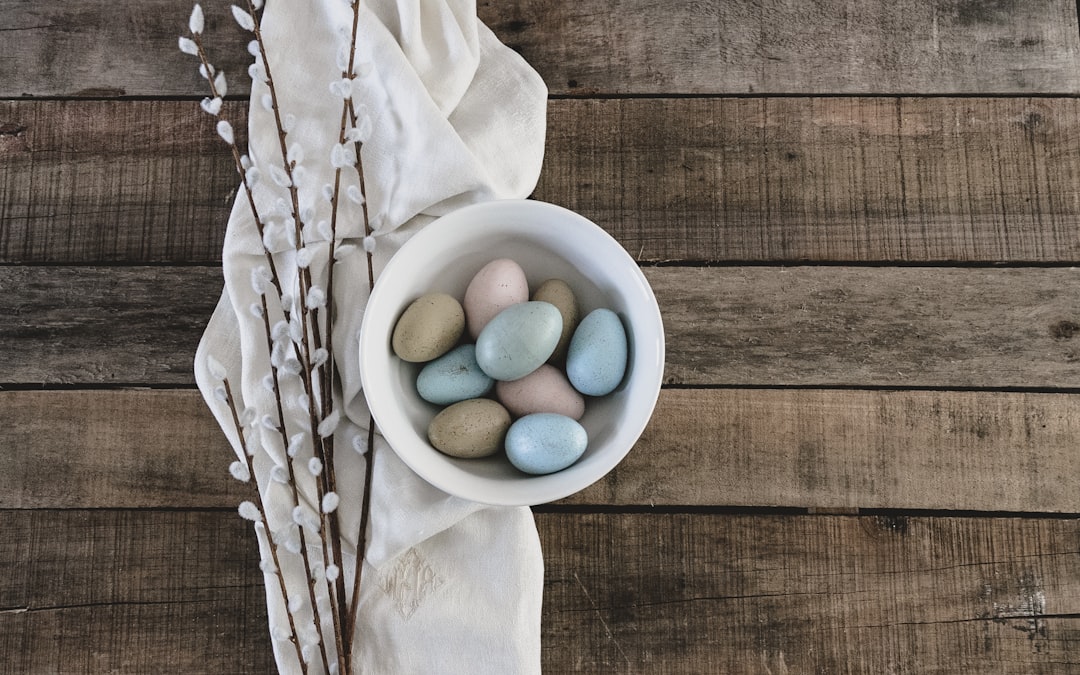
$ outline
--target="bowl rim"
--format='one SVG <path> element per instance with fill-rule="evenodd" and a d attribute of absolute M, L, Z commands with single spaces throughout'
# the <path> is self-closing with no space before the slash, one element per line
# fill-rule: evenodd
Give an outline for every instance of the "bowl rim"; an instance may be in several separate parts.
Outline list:
<path fill-rule="evenodd" d="M 364 396 L 377 428 L 397 456 L 413 471 L 431 485 L 451 495 L 478 503 L 502 506 L 531 506 L 561 499 L 580 491 L 604 477 L 626 456 L 640 437 L 652 415 L 661 389 L 665 357 L 664 329 L 659 308 L 651 288 L 639 265 L 611 235 L 582 215 L 558 205 L 530 199 L 486 201 L 462 207 L 432 221 L 407 240 L 385 265 L 369 296 L 359 336 L 359 367 Z M 656 358 L 640 376 L 653 375 L 638 386 L 647 394 L 633 400 L 634 413 L 619 426 L 614 437 L 621 445 L 617 451 L 604 453 L 602 458 L 575 472 L 574 467 L 542 476 L 523 476 L 514 490 L 503 489 L 509 482 L 502 479 L 477 475 L 462 469 L 475 491 L 460 488 L 460 479 L 450 479 L 435 469 L 425 457 L 438 452 L 425 441 L 417 444 L 414 433 L 397 432 L 399 425 L 410 426 L 404 412 L 386 404 L 392 397 L 369 397 L 367 392 L 375 390 L 374 373 L 386 373 L 391 365 L 378 363 L 379 354 L 385 354 L 383 333 L 375 334 L 374 323 L 384 323 L 370 317 L 400 314 L 401 307 L 382 306 L 391 302 L 381 289 L 387 287 L 400 268 L 410 266 L 409 251 L 424 245 L 425 239 L 440 236 L 440 230 L 454 228 L 469 220 L 504 221 L 503 227 L 510 230 L 526 226 L 513 224 L 514 213 L 521 217 L 526 213 L 531 217 L 545 215 L 572 222 L 574 228 L 591 228 L 590 237 L 610 249 L 604 254 L 617 257 L 629 276 L 638 300 L 647 300 L 646 306 L 636 306 L 656 328 L 655 342 L 650 335 Z"/>

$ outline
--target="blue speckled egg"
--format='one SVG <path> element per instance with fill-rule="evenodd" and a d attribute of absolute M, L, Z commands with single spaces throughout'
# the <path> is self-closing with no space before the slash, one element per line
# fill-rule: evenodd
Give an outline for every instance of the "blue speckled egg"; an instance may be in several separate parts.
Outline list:
<path fill-rule="evenodd" d="M 490 392 L 495 381 L 483 372 L 476 361 L 474 345 L 466 344 L 455 348 L 442 356 L 428 363 L 419 373 L 416 384 L 418 393 L 425 401 L 440 405 L 446 405 L 469 399 L 481 397 Z"/>
<path fill-rule="evenodd" d="M 476 341 L 476 359 L 483 372 L 496 380 L 506 381 L 519 379 L 535 370 L 546 362 L 558 344 L 562 328 L 562 317 L 560 311 L 550 303 L 538 301 L 531 301 L 512 305 L 503 310 L 488 322 L 481 331 Z"/>
<path fill-rule="evenodd" d="M 609 309 L 601 308 L 590 312 L 579 324 L 570 342 L 567 359 L 566 371 L 571 384 L 581 393 L 591 396 L 602 396 L 610 393 L 618 387 L 624 377 L 627 365 L 628 347 L 626 332 L 617 314 Z"/>
<path fill-rule="evenodd" d="M 504 444 L 508 459 L 517 469 L 530 474 L 548 474 L 567 468 L 579 459 L 587 447 L 588 439 L 586 430 L 576 421 L 569 417 L 553 413 L 535 413 L 520 418 L 509 427 Z"/>

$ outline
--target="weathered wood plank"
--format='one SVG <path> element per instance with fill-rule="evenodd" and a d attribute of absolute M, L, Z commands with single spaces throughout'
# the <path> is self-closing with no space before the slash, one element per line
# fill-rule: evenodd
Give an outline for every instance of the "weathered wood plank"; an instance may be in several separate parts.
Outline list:
<path fill-rule="evenodd" d="M 1073 268 L 962 268 L 752 267 L 657 267 L 644 270 L 658 297 L 667 333 L 666 383 L 700 385 L 761 385 L 933 387 L 1076 387 L 1080 379 L 1080 308 L 1080 270 Z M 176 385 L 192 383 L 191 360 L 204 326 L 217 301 L 222 284 L 219 269 L 195 267 L 8 267 L 0 267 L 0 315 L 8 317 L 0 326 L 0 378 L 9 383 L 122 384 Z"/>
<path fill-rule="evenodd" d="M 555 100 L 550 103 L 546 164 L 534 196 L 576 209 L 605 227 L 639 260 L 774 261 L 1080 261 L 1080 99 L 799 98 L 788 99 Z M 236 182 L 230 159 L 194 103 L 179 101 L 0 101 L 0 263 L 212 263 L 220 260 L 220 248 Z M 245 103 L 227 104 L 226 113 L 242 128 Z"/>
<path fill-rule="evenodd" d="M 786 672 L 1053 673 L 1075 670 L 1080 632 L 1080 575 L 1075 545 L 1080 527 L 1076 520 L 668 515 L 539 514 L 537 519 L 545 554 L 546 571 L 542 642 L 545 672 L 775 673 Z M 0 648 L 13 672 L 152 672 L 163 663 L 187 672 L 267 672 L 269 649 L 252 537 L 245 524 L 232 513 L 9 511 L 0 514 L 3 530 L 24 535 L 0 540 L 0 565 L 18 573 L 0 578 Z"/>
<path fill-rule="evenodd" d="M 1080 496 L 1075 488 L 1075 449 L 1080 441 L 1080 399 L 1077 395 L 984 392 L 760 390 L 669 390 L 663 390 L 654 418 L 637 446 L 607 478 L 566 500 L 563 504 L 732 506 L 866 509 L 871 508 L 1080 513 Z M 233 481 L 224 469 L 234 457 L 196 390 L 0 392 L 0 448 L 0 508 L 61 508 L 230 507 L 249 497 L 248 488 Z"/>
<path fill-rule="evenodd" d="M 538 70 L 554 93 L 882 93 L 1075 92 L 1080 89 L 1076 5 L 1065 0 L 974 2 L 966 0 L 940 0 L 930 3 L 860 3 L 826 0 L 809 5 L 781 0 L 743 0 L 739 2 L 670 3 L 647 0 L 531 2 L 478 2 L 479 17 Z M 176 51 L 176 37 L 186 29 L 188 6 L 161 0 L 113 3 L 103 0 L 50 3 L 6 0 L 0 4 L 6 35 L 0 55 L 0 96 L 118 96 L 201 95 L 203 91 L 191 58 Z M 229 18 L 226 5 L 209 6 L 207 40 L 213 60 L 230 74 L 246 70 L 245 38 Z M 244 90 L 243 78 L 236 77 L 232 90 Z"/>
<path fill-rule="evenodd" d="M 4 653 L 3 673 L 33 673 L 270 672 L 273 667 L 257 553 L 253 533 L 228 515 L 217 512 L 146 512 L 38 511 L 0 514 L 0 558 L 6 573 L 0 581 L 0 653 Z"/>

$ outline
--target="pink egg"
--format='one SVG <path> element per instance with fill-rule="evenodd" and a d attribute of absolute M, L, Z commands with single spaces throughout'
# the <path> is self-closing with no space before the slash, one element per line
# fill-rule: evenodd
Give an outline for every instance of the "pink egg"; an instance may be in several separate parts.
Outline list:
<path fill-rule="evenodd" d="M 477 338 L 483 327 L 497 314 L 508 306 L 527 301 L 529 297 L 528 283 L 524 272 L 518 264 L 510 259 L 503 258 L 494 260 L 485 265 L 471 280 L 466 290 L 463 304 L 468 330 L 473 339 Z"/>
<path fill-rule="evenodd" d="M 576 391 L 562 371 L 550 365 L 546 364 L 519 380 L 497 382 L 495 390 L 499 400 L 514 418 L 534 413 L 556 413 L 578 420 L 584 415 L 585 403 L 583 396 Z"/>

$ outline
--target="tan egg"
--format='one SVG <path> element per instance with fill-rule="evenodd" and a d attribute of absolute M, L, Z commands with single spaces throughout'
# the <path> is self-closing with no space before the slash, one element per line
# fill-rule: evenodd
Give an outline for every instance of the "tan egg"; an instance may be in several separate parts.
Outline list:
<path fill-rule="evenodd" d="M 563 320 L 562 332 L 556 349 L 547 362 L 551 363 L 561 363 L 565 362 L 569 343 L 580 318 L 578 304 L 572 289 L 566 282 L 559 279 L 549 279 L 541 284 L 533 294 L 532 300 L 548 302 L 556 307 L 559 311 Z"/>
<path fill-rule="evenodd" d="M 398 320 L 392 335 L 392 347 L 395 354 L 401 359 L 411 362 L 424 362 L 432 360 L 446 353 L 457 344 L 464 330 L 465 324 L 465 316 L 461 304 L 453 297 L 444 293 L 429 293 L 418 298 L 409 305 Z"/>
<path fill-rule="evenodd" d="M 563 372 L 553 366 L 545 364 L 519 380 L 497 382 L 495 391 L 499 400 L 515 418 L 534 413 L 555 413 L 578 420 L 583 416 L 585 408 L 585 401 L 583 396 L 575 390 Z"/>
<path fill-rule="evenodd" d="M 480 269 L 467 286 L 463 303 L 469 332 L 473 339 L 477 338 L 481 330 L 491 319 L 505 308 L 529 300 L 528 283 L 523 269 L 513 260 L 502 258 L 490 262 Z"/>
<path fill-rule="evenodd" d="M 499 451 L 511 422 L 510 416 L 506 409 L 496 401 L 478 398 L 459 402 L 444 409 L 430 422 L 428 429 L 428 438 L 434 447 L 445 454 L 460 458 L 477 458 L 489 456 Z"/>

